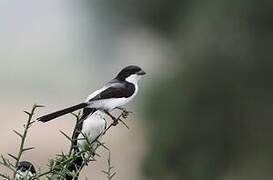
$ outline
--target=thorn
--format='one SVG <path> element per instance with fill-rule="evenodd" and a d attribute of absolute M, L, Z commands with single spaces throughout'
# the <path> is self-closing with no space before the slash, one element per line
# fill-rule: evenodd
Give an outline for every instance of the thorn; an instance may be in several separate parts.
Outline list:
<path fill-rule="evenodd" d="M 60 130 L 58 131 L 65 136 L 69 141 L 73 142 L 73 141 L 67 134 Z"/>
<path fill-rule="evenodd" d="M 31 113 L 27 111 L 22 111 L 25 113 L 29 116 L 33 115 Z"/>
<path fill-rule="evenodd" d="M 34 107 L 36 108 L 40 108 L 45 107 L 47 106 L 43 105 L 35 104 Z"/>
<path fill-rule="evenodd" d="M 18 161 L 18 158 L 13 155 L 9 153 L 8 154 L 8 155 L 17 161 Z"/>
<path fill-rule="evenodd" d="M 119 119 L 119 122 L 120 120 L 122 124 L 129 130 L 130 128 L 129 127 L 123 120 Z"/>
<path fill-rule="evenodd" d="M 21 150 L 23 151 L 28 151 L 36 148 L 34 147 L 28 147 L 30 148 L 25 148 Z"/>
<path fill-rule="evenodd" d="M 12 131 L 15 133 L 22 138 L 23 138 L 23 135 L 15 130 Z"/>

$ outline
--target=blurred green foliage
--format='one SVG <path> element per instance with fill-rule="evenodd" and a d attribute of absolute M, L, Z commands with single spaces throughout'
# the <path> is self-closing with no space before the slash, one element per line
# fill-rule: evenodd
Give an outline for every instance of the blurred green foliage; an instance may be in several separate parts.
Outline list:
<path fill-rule="evenodd" d="M 172 31 L 165 31 L 172 37 L 174 32 L 180 57 L 176 60 L 177 66 L 175 75 L 163 81 L 160 77 L 147 94 L 145 108 L 147 119 L 145 123 L 147 127 L 149 149 L 144 161 L 143 172 L 148 179 L 206 180 L 227 179 L 241 179 L 273 179 L 273 110 L 273 85 L 272 81 L 273 73 L 273 1 L 268 0 L 260 1 L 251 0 L 247 1 L 242 0 L 232 1 L 225 0 L 215 1 L 207 1 L 191 1 L 186 7 L 182 4 L 178 7 L 170 2 L 168 8 L 173 8 L 175 14 L 180 14 L 179 18 L 174 18 L 176 23 L 173 23 Z M 179 10 L 187 11 L 181 14 Z M 169 24 L 162 19 L 162 23 Z"/>

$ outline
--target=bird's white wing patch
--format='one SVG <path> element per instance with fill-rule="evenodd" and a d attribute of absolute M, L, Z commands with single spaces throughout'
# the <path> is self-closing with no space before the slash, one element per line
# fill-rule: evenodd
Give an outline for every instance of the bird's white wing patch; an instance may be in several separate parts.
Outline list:
<path fill-rule="evenodd" d="M 97 90 L 92 93 L 87 97 L 86 102 L 88 102 L 88 101 L 96 96 L 103 91 L 109 87 L 107 86 L 102 87 L 101 89 Z"/>
<path fill-rule="evenodd" d="M 87 97 L 86 102 L 87 102 L 96 96 L 100 93 L 105 90 L 111 86 L 113 87 L 117 86 L 121 86 L 120 85 L 119 83 L 107 83 L 107 84 L 102 87 L 102 88 L 97 90 L 92 93 Z"/>

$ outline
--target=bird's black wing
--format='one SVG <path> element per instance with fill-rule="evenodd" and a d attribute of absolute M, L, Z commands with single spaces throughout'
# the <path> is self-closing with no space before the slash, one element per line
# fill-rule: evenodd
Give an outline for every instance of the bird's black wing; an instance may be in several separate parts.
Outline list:
<path fill-rule="evenodd" d="M 109 87 L 88 101 L 100 100 L 104 99 L 117 98 L 123 98 L 123 97 L 127 98 L 133 95 L 135 91 L 135 87 L 134 85 L 130 83 L 126 83 L 122 84 L 121 83 Z"/>

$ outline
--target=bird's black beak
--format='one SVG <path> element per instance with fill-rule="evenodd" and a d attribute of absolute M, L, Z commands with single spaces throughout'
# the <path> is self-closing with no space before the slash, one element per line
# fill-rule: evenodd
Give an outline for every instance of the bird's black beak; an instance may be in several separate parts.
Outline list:
<path fill-rule="evenodd" d="M 143 70 L 139 70 L 141 71 L 137 72 L 138 75 L 145 75 L 146 74 Z"/>

